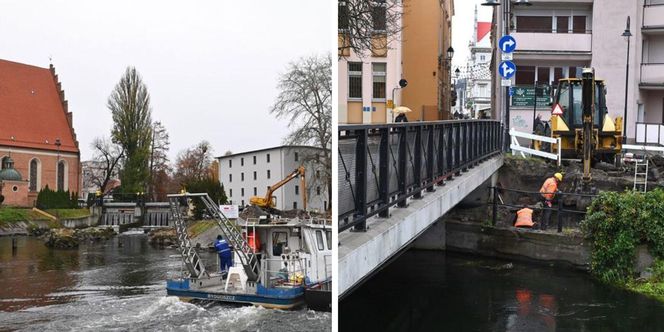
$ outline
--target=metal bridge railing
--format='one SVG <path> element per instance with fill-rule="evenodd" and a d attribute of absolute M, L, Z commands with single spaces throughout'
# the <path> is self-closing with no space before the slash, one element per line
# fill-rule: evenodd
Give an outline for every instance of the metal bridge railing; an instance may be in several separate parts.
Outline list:
<path fill-rule="evenodd" d="M 352 228 L 357 231 L 365 231 L 367 218 L 377 215 L 388 218 L 390 206 L 405 207 L 408 197 L 420 198 L 423 190 L 433 191 L 435 185 L 500 152 L 504 132 L 499 121 L 491 120 L 454 120 L 446 121 L 398 123 L 373 125 L 339 125 L 339 153 L 338 157 L 339 177 L 339 232 Z"/>

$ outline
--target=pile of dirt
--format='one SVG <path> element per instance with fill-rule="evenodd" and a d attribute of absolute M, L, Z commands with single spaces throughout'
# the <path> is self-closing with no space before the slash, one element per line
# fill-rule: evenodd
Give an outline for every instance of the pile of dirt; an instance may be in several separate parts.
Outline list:
<path fill-rule="evenodd" d="M 253 218 L 258 218 L 262 216 L 268 216 L 271 214 L 256 206 L 251 205 L 244 207 L 243 211 L 239 214 L 239 218 L 246 220 Z M 277 209 L 272 209 L 275 210 Z"/>
<path fill-rule="evenodd" d="M 117 234 L 111 228 L 101 227 L 88 227 L 90 228 L 76 229 L 58 228 L 52 229 L 42 236 L 46 246 L 53 248 L 77 248 L 81 243 L 88 242 L 96 242 L 109 239 Z"/>

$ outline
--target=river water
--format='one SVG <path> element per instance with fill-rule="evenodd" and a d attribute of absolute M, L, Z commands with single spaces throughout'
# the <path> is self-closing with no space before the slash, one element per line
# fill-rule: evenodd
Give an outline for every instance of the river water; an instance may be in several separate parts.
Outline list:
<path fill-rule="evenodd" d="M 664 305 L 647 297 L 599 283 L 584 273 L 557 268 L 441 252 L 409 250 L 361 286 L 340 303 L 339 331 L 565 331 L 664 331 Z"/>
<path fill-rule="evenodd" d="M 0 237 L 0 330 L 76 331 L 87 330 L 133 331 L 150 330 L 177 331 L 183 330 L 258 331 L 329 331 L 331 327 L 331 314 L 303 309 L 292 311 L 273 310 L 256 307 L 216 304 L 197 305 L 179 301 L 176 297 L 166 296 L 165 280 L 170 272 L 180 271 L 181 263 L 174 249 L 159 249 L 148 245 L 146 236 L 133 236 L 119 236 L 103 243 L 86 245 L 74 250 L 57 250 L 46 248 L 39 239 L 28 237 L 18 237 L 18 249 L 13 253 L 10 237 Z M 203 258 L 213 262 L 215 257 L 204 253 Z"/>

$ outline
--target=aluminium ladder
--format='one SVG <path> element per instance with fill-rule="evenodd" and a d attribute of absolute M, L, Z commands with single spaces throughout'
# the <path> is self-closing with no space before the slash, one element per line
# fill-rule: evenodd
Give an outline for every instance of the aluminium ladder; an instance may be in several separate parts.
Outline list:
<path fill-rule="evenodd" d="M 179 205 L 179 197 L 173 197 L 169 194 L 169 204 L 172 216 L 174 220 L 178 243 L 178 248 L 182 257 L 182 258 L 191 278 L 199 278 L 203 276 L 209 277 L 209 273 L 205 269 L 205 267 L 200 258 L 200 257 L 195 249 L 192 245 L 188 236 L 186 227 L 186 223 L 181 213 Z"/>
<path fill-rule="evenodd" d="M 199 198 L 205 206 L 208 214 L 216 221 L 223 235 L 230 245 L 234 247 L 234 251 L 240 259 L 240 262 L 243 266 L 249 281 L 257 281 L 258 277 L 258 263 L 257 258 L 252 249 L 245 238 L 243 238 L 242 233 L 220 210 L 218 205 L 205 193 L 187 193 L 185 194 L 180 194 L 168 195 L 169 199 L 172 201 L 182 197 L 189 198 Z M 182 219 L 180 214 L 174 216 L 178 219 Z M 185 235 L 186 237 L 186 228 Z"/>
<path fill-rule="evenodd" d="M 641 159 L 635 158 L 634 169 L 634 185 L 633 190 L 636 191 L 639 186 L 642 186 L 642 191 L 645 192 L 647 191 L 648 169 L 649 160 L 647 154 Z"/>

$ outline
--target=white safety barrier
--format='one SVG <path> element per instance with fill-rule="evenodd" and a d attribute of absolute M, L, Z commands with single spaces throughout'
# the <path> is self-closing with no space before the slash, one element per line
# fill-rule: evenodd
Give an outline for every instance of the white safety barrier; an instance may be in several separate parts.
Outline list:
<path fill-rule="evenodd" d="M 528 133 L 520 132 L 513 128 L 509 131 L 511 139 L 511 144 L 510 146 L 511 150 L 520 152 L 525 159 L 525 153 L 542 157 L 554 160 L 556 160 L 559 167 L 561 164 L 561 138 L 553 138 L 545 136 L 536 135 Z M 522 146 L 518 142 L 517 137 L 529 139 L 535 141 L 539 141 L 556 144 L 557 148 L 557 153 L 551 153 L 537 150 Z"/>

